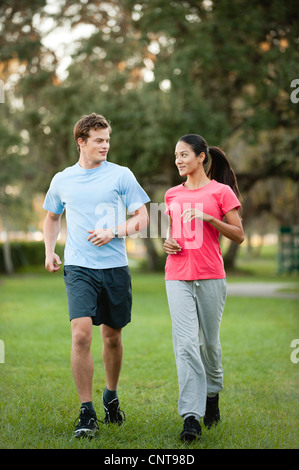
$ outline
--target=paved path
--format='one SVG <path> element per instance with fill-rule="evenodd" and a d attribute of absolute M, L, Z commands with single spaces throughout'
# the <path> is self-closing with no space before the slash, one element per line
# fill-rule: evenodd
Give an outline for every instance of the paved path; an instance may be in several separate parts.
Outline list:
<path fill-rule="evenodd" d="M 291 299 L 295 299 L 299 300 L 299 292 L 286 292 L 282 291 L 283 289 L 290 288 L 298 287 L 298 283 L 272 283 L 258 282 L 246 283 L 248 282 L 240 283 L 229 283 L 228 281 L 227 288 L 227 292 L 229 296 L 235 296 L 262 297 L 270 297 Z"/>

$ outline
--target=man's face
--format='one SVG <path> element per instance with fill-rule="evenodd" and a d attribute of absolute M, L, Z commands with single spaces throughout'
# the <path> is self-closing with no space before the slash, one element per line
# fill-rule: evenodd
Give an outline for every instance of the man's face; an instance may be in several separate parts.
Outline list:
<path fill-rule="evenodd" d="M 78 139 L 78 143 L 80 146 L 80 160 L 84 167 L 86 166 L 90 168 L 100 166 L 101 163 L 107 159 L 107 156 L 110 145 L 110 137 L 109 128 L 103 129 L 91 129 L 87 141 L 85 141 L 81 138 Z"/>

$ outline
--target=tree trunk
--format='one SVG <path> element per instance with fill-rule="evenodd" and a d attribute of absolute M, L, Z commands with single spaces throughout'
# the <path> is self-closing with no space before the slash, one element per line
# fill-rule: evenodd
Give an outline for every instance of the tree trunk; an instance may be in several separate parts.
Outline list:
<path fill-rule="evenodd" d="M 233 270 L 235 267 L 236 258 L 239 247 L 240 246 L 236 243 L 232 241 L 231 241 L 228 249 L 226 253 L 223 258 L 224 260 L 225 269 L 229 270 Z"/>
<path fill-rule="evenodd" d="M 5 270 L 6 274 L 10 275 L 13 274 L 14 269 L 11 255 L 10 243 L 8 238 L 8 234 L 7 232 L 3 232 L 5 233 L 5 240 L 3 246 L 3 250 L 4 262 Z"/>
<path fill-rule="evenodd" d="M 165 261 L 165 257 L 160 255 L 159 254 L 152 239 L 149 237 L 143 238 L 146 248 L 147 257 L 148 265 L 149 270 L 154 271 L 159 271 L 164 269 Z"/>

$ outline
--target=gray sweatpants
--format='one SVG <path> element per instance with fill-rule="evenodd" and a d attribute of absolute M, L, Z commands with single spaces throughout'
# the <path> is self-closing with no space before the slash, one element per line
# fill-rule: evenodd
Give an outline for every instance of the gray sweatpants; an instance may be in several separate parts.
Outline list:
<path fill-rule="evenodd" d="M 166 280 L 166 289 L 172 322 L 173 343 L 178 377 L 179 391 L 178 412 L 184 419 L 192 414 L 198 419 L 204 416 L 205 412 L 207 394 L 215 394 L 223 389 L 223 371 L 221 363 L 221 348 L 219 334 L 221 320 L 226 298 L 226 279 L 209 279 L 208 280 L 184 281 Z"/>

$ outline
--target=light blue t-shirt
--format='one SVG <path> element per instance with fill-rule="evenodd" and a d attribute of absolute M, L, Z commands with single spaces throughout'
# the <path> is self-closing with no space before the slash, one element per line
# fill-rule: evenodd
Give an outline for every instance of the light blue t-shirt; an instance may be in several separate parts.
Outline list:
<path fill-rule="evenodd" d="M 149 197 L 141 187 L 133 174 L 128 168 L 106 161 L 94 169 L 84 169 L 77 163 L 54 176 L 44 202 L 44 209 L 59 215 L 65 210 L 68 232 L 64 256 L 64 265 L 74 265 L 96 269 L 102 269 L 126 266 L 128 262 L 124 238 L 114 238 L 108 243 L 100 247 L 95 246 L 87 239 L 90 234 L 86 231 L 101 228 L 108 228 L 117 226 L 126 220 L 126 208 L 130 213 L 137 210 L 144 204 L 150 201 Z"/>

